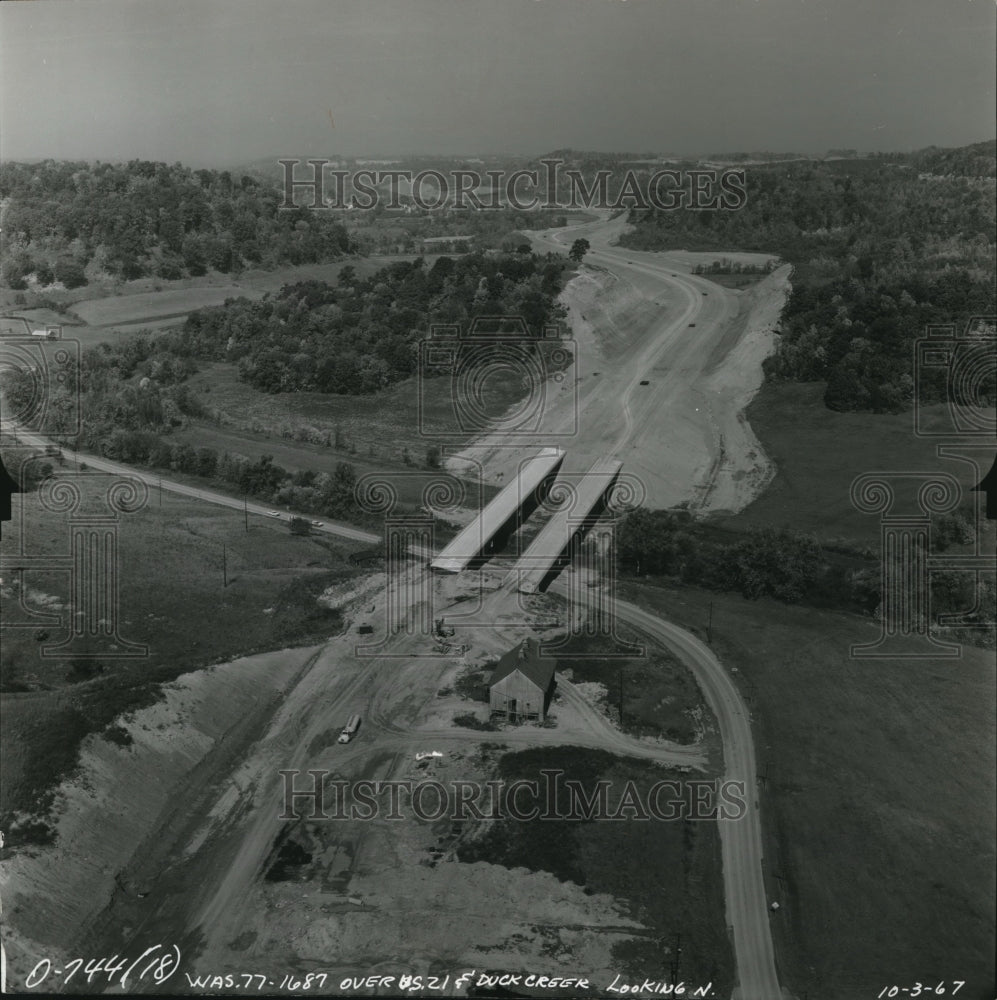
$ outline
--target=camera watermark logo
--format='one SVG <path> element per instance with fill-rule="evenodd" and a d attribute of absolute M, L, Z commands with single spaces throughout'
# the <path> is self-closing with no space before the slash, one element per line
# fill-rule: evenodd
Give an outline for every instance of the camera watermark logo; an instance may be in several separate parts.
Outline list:
<path fill-rule="evenodd" d="M 560 325 L 547 325 L 534 334 L 520 315 L 475 318 L 466 329 L 458 325 L 434 325 L 419 346 L 418 381 L 419 430 L 422 435 L 438 439 L 465 439 L 469 434 L 489 432 L 506 436 L 557 438 L 575 436 L 578 424 L 577 384 L 573 372 L 577 354 L 575 342 Z M 557 426 L 548 426 L 544 420 L 556 402 L 559 408 Z M 510 400 L 509 389 L 514 385 L 518 400 Z"/>
<path fill-rule="evenodd" d="M 956 657 L 961 654 L 958 645 L 938 640 L 931 632 L 929 558 L 931 543 L 931 513 L 949 513 L 957 507 L 961 494 L 959 483 L 953 476 L 925 473 L 870 473 L 859 477 L 852 483 L 851 500 L 857 510 L 880 515 L 881 607 L 880 611 L 881 629 L 879 638 L 873 642 L 851 646 L 851 655 L 860 658 L 893 658 Z M 895 486 L 901 483 L 914 487 L 919 511 L 913 514 L 896 513 L 897 497 Z"/>
<path fill-rule="evenodd" d="M 851 486 L 851 501 L 859 511 L 880 516 L 880 636 L 872 642 L 854 645 L 850 651 L 855 658 L 959 658 L 962 646 L 944 639 L 944 629 L 992 630 L 994 623 L 994 564 L 992 552 L 985 552 L 980 532 L 990 497 L 984 497 L 994 458 L 997 361 L 997 333 L 993 317 L 972 319 L 961 332 L 953 326 L 932 326 L 914 343 L 914 436 L 934 442 L 936 458 L 952 464 L 948 470 L 876 472 L 856 477 Z M 969 551 L 946 552 L 953 541 Z"/>
<path fill-rule="evenodd" d="M 435 657 L 449 655 L 454 644 L 439 635 L 436 623 L 434 580 L 427 566 L 436 552 L 437 520 L 444 522 L 469 507 L 481 507 L 480 470 L 477 482 L 442 472 L 429 473 L 414 471 L 389 474 L 372 473 L 357 480 L 354 494 L 358 506 L 366 512 L 383 518 L 383 543 L 380 554 L 385 575 L 384 602 L 375 622 L 364 622 L 358 627 L 369 637 L 355 646 L 356 656 Z M 392 652 L 395 637 L 415 635 L 439 639 L 432 651 Z M 421 499 L 414 512 L 402 502 L 402 495 Z"/>
<path fill-rule="evenodd" d="M 78 380 L 80 367 L 80 345 L 77 339 L 63 337 L 61 326 L 49 326 L 33 331 L 26 320 L 6 317 L 0 325 L 0 432 L 14 434 L 36 434 L 74 436 L 79 433 L 81 424 L 81 406 Z"/>
<path fill-rule="evenodd" d="M 997 377 L 997 336 L 994 318 L 972 318 L 961 332 L 953 325 L 932 326 L 914 344 L 914 434 L 919 437 L 950 442 L 973 440 L 994 440 L 997 435 L 997 413 L 994 406 L 994 394 Z"/>
<path fill-rule="evenodd" d="M 3 574 L 5 597 L 16 599 L 17 610 L 0 622 L 0 629 L 36 628 L 42 658 L 84 660 L 97 660 L 148 657 L 148 646 L 130 641 L 122 633 L 119 533 L 120 516 L 140 510 L 147 502 L 147 489 L 142 479 L 118 478 L 103 490 L 103 511 L 96 513 L 85 510 L 87 497 L 97 492 L 107 478 L 103 473 L 75 472 L 70 476 L 49 473 L 43 478 L 31 469 L 46 457 L 25 456 L 18 469 L 21 484 L 33 477 L 39 480 L 36 492 L 23 495 L 20 507 L 18 552 L 0 554 L 0 570 Z M 25 506 L 32 495 L 42 511 L 69 521 L 65 552 L 53 554 L 32 552 Z M 29 586 L 38 574 L 55 572 L 69 576 L 69 598 L 67 604 L 38 603 L 35 599 L 42 589 Z M 51 631 L 67 633 L 60 641 L 46 642 Z"/>

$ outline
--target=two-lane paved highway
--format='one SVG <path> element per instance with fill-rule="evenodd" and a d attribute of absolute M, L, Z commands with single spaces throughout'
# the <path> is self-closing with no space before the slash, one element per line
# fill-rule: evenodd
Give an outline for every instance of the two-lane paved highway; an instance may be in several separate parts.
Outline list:
<path fill-rule="evenodd" d="M 717 821 L 721 839 L 727 918 L 732 929 L 738 981 L 732 1000 L 778 1000 L 782 995 L 776 970 L 762 866 L 763 848 L 755 755 L 748 711 L 733 681 L 711 650 L 689 632 L 632 604 L 616 599 L 613 606 L 616 617 L 650 636 L 672 651 L 692 670 L 718 723 L 724 750 L 725 780 L 742 782 L 747 811 L 740 820 Z M 567 597 L 567 588 L 557 581 L 549 590 Z"/>
<path fill-rule="evenodd" d="M 236 498 L 214 491 L 181 483 L 101 457 L 80 452 L 75 455 L 75 462 L 97 470 L 139 480 L 152 489 L 162 489 L 168 492 L 241 511 L 245 510 L 254 515 L 274 518 L 285 522 L 294 516 L 304 517 L 311 521 L 308 515 L 283 512 L 273 512 L 272 507 Z M 338 522 L 322 521 L 321 525 L 314 525 L 312 530 L 330 534 L 370 545 L 381 545 L 384 537 Z M 18 431 L 16 437 L 18 445 L 43 450 L 53 442 L 28 432 Z"/>
<path fill-rule="evenodd" d="M 633 605 L 617 600 L 614 609 L 619 618 L 671 648 L 693 671 L 718 722 L 724 749 L 726 780 L 742 781 L 747 811 L 743 819 L 720 823 L 727 916 L 733 935 L 738 981 L 733 1000 L 778 1000 L 783 996 L 776 972 L 762 867 L 763 853 L 754 750 L 748 712 L 735 685 L 713 653 L 690 633 Z M 671 336 L 705 308 L 699 278 L 669 273 L 664 261 L 648 263 L 623 257 L 624 252 L 601 244 L 589 253 L 607 267 L 680 288 L 687 297 L 686 310 L 657 343 L 649 345 L 638 369 L 654 364 L 656 355 L 668 347 L 677 378 L 681 378 L 684 346 Z M 148 485 L 206 502 L 241 510 L 243 502 L 233 497 L 151 475 L 99 457 L 79 456 L 94 469 L 139 478 Z M 628 443 L 645 430 L 647 405 L 633 400 L 639 377 L 628 379 L 624 397 L 625 429 L 612 431 L 618 458 L 626 460 Z M 326 522 L 318 530 L 368 544 L 379 544 L 380 537 L 347 525 Z M 598 232 L 603 240 L 612 227 L 597 223 L 573 228 L 572 235 L 581 231 Z M 43 449 L 49 442 L 33 435 L 21 434 L 20 442 Z M 714 322 L 725 307 L 719 295 L 707 307 Z M 534 238 L 563 250 L 563 239 L 554 239 L 548 234 L 532 234 Z M 266 837 L 247 846 L 246 860 L 256 856 Z M 247 504 L 252 513 L 267 517 L 269 509 L 257 504 Z M 247 874 L 237 863 L 229 877 L 237 882 Z M 555 583 L 550 590 L 565 595 L 564 584 Z M 557 236 L 567 236 L 567 230 L 559 230 Z"/>

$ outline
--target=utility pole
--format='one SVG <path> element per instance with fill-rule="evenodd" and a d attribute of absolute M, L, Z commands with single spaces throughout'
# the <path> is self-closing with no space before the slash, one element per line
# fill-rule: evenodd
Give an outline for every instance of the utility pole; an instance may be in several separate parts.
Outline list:
<path fill-rule="evenodd" d="M 765 767 L 764 772 L 759 774 L 758 777 L 763 788 L 767 786 L 769 766 L 769 755 L 767 752 L 764 756 L 764 763 Z M 766 744 L 766 751 L 769 751 L 772 747 L 768 744 Z"/>
<path fill-rule="evenodd" d="M 225 544 L 223 544 L 223 589 L 227 587 L 227 548 Z"/>
<path fill-rule="evenodd" d="M 621 668 L 619 672 L 619 721 L 622 730 L 624 719 L 623 682 L 623 672 Z"/>
<path fill-rule="evenodd" d="M 677 985 L 678 981 L 681 950 L 681 933 L 676 933 L 676 943 L 674 957 L 670 964 L 670 974 L 673 986 Z"/>
<path fill-rule="evenodd" d="M 159 510 L 162 511 L 162 479 L 160 476 L 158 482 L 159 506 Z"/>
<path fill-rule="evenodd" d="M 248 515 L 248 501 L 246 496 L 244 493 L 244 513 L 245 527 L 245 531 L 247 534 L 249 530 Z"/>
<path fill-rule="evenodd" d="M 709 615 L 707 632 L 708 638 L 708 644 L 712 646 L 712 628 L 713 614 L 714 602 L 711 600 L 709 604 Z"/>

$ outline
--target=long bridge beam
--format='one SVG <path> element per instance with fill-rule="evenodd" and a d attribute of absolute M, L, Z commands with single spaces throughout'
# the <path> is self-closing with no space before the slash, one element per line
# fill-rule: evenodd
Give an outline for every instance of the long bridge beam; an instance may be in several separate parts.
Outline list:
<path fill-rule="evenodd" d="M 544 449 L 533 458 L 521 464 L 518 473 L 446 547 L 429 563 L 433 569 L 453 573 L 460 573 L 473 562 L 485 556 L 496 537 L 506 528 L 513 524 L 522 509 L 536 503 L 540 492 L 559 467 L 564 457 L 564 452 L 555 446 Z"/>
<path fill-rule="evenodd" d="M 563 484 L 571 489 L 570 501 L 560 506 L 520 558 L 507 579 L 522 593 L 536 593 L 553 574 L 565 556 L 573 536 L 591 525 L 601 512 L 600 505 L 619 473 L 623 463 L 611 458 L 601 458 L 594 463 L 586 473 L 557 480 L 552 488 L 556 491 Z"/>

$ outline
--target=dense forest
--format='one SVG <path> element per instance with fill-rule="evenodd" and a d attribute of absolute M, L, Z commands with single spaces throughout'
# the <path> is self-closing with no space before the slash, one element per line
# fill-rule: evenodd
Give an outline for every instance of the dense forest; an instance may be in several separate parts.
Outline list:
<path fill-rule="evenodd" d="M 394 263 L 367 278 L 359 278 L 350 265 L 343 269 L 336 287 L 315 280 L 284 287 L 278 294 L 253 302 L 242 298 L 192 313 L 181 330 L 158 337 L 157 347 L 175 358 L 223 360 L 238 363 L 241 378 L 265 392 L 317 391 L 353 395 L 370 393 L 415 374 L 419 344 L 433 324 L 465 324 L 474 317 L 519 316 L 535 336 L 545 325 L 564 317 L 564 309 L 557 301 L 565 262 L 522 254 L 491 256 L 474 253 L 455 258 L 441 257 L 428 267 L 423 259 Z"/>
<path fill-rule="evenodd" d="M 262 268 L 318 262 L 340 257 L 352 250 L 348 233 L 330 213 L 277 210 L 282 195 L 275 187 L 248 176 L 235 177 L 227 171 L 196 170 L 177 164 L 132 161 L 124 164 L 47 161 L 38 164 L 4 163 L 0 169 L 0 196 L 4 203 L 5 258 L 3 279 L 10 288 L 24 289 L 32 280 L 42 287 L 58 281 L 69 289 L 106 277 L 129 280 L 145 276 L 173 279 L 204 274 L 210 269 L 228 274 L 247 266 Z"/>
<path fill-rule="evenodd" d="M 338 286 L 312 281 L 289 285 L 255 303 L 242 298 L 192 313 L 182 328 L 157 333 L 134 334 L 87 348 L 53 393 L 46 411 L 46 428 L 61 445 L 96 452 L 119 461 L 216 479 L 252 496 L 329 516 L 356 517 L 347 470 L 334 479 L 289 473 L 265 458 L 255 461 L 169 440 L 174 431 L 207 414 L 187 383 L 201 362 L 223 360 L 237 364 L 242 377 L 263 392 L 306 390 L 352 394 L 370 393 L 415 374 L 420 344 L 432 323 L 465 323 L 475 317 L 520 316 L 534 336 L 564 313 L 557 301 L 565 261 L 517 254 L 503 256 L 466 255 L 453 259 L 441 256 L 430 268 L 423 259 L 393 263 L 363 279 L 349 265 L 340 272 Z M 29 409 L 35 388 L 31 371 L 4 372 L 3 388 L 14 411 Z M 77 435 L 72 402 L 78 396 L 83 412 Z"/>
<path fill-rule="evenodd" d="M 782 318 L 777 352 L 765 363 L 768 378 L 827 382 L 825 402 L 831 409 L 897 412 L 910 406 L 916 390 L 923 401 L 946 399 L 947 383 L 942 368 L 928 373 L 916 387 L 912 362 L 913 344 L 929 324 L 953 324 L 961 330 L 972 317 L 995 314 L 995 142 L 954 150 L 929 149 L 916 154 L 752 166 L 747 172 L 747 202 L 737 212 L 635 212 L 630 217 L 637 227 L 620 241 L 637 249 L 742 250 L 772 252 L 794 265 L 792 295 Z"/>

